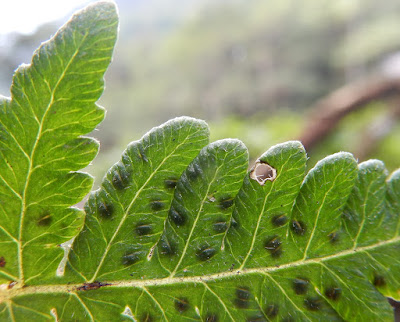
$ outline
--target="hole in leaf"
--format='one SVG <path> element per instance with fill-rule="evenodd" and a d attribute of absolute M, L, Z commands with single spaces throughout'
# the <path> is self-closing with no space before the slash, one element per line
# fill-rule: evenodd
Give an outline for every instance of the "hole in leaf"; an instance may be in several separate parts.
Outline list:
<path fill-rule="evenodd" d="M 257 160 L 253 168 L 251 169 L 250 174 L 250 178 L 256 181 L 262 186 L 267 182 L 265 181 L 271 181 L 271 182 L 275 180 L 277 174 L 276 169 L 272 167 L 268 164 L 260 160 Z"/>

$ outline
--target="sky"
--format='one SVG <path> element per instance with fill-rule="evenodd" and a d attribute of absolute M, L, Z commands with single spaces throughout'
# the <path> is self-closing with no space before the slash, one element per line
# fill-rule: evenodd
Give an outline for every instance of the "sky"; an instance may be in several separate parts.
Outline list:
<path fill-rule="evenodd" d="M 78 8 L 82 8 L 88 3 L 94 1 L 88 0 L 0 0 L 0 36 L 12 32 L 18 32 L 28 34 L 34 32 L 37 27 L 42 24 L 64 18 L 70 16 L 71 12 Z"/>

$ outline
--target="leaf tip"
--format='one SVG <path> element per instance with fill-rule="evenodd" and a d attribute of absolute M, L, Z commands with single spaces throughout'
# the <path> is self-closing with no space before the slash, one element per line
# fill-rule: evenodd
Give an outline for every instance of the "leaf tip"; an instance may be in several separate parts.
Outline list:
<path fill-rule="evenodd" d="M 381 173 L 385 175 L 386 177 L 387 173 L 387 171 L 384 162 L 375 159 L 371 159 L 363 162 L 358 165 L 360 171 L 364 171 L 368 172 L 372 171 Z"/>

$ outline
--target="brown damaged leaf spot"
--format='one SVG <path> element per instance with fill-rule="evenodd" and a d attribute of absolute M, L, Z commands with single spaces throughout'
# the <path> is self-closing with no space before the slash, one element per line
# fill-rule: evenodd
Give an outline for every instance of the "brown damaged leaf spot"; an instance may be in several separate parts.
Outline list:
<path fill-rule="evenodd" d="M 277 173 L 276 169 L 271 166 L 265 162 L 261 161 L 262 160 L 257 160 L 250 172 L 250 178 L 256 181 L 262 186 L 268 181 L 273 181 L 276 179 Z"/>
<path fill-rule="evenodd" d="M 112 285 L 109 283 L 104 283 L 97 281 L 96 281 L 92 283 L 84 283 L 82 286 L 78 287 L 77 286 L 77 291 L 83 291 L 94 290 L 98 289 L 102 287 Z"/>
<path fill-rule="evenodd" d="M 9 283 L 7 287 L 8 290 L 9 288 L 9 290 L 13 288 L 17 283 L 16 281 L 13 281 Z"/>
<path fill-rule="evenodd" d="M 5 267 L 6 263 L 5 259 L 2 255 L 2 257 L 0 257 L 0 267 Z"/>

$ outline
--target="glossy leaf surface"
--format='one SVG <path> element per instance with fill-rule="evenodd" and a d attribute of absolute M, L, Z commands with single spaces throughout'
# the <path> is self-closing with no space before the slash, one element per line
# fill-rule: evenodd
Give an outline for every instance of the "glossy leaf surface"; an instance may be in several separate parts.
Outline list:
<path fill-rule="evenodd" d="M 229 138 L 208 144 L 209 131 L 206 122 L 187 117 L 177 118 L 151 130 L 141 139 L 128 145 L 121 158 L 106 174 L 99 190 L 91 193 L 83 211 L 72 207 L 90 190 L 92 178 L 77 171 L 87 165 L 97 153 L 97 143 L 92 139 L 82 137 L 102 120 L 104 111 L 95 104 L 103 89 L 103 74 L 110 61 L 117 30 L 117 16 L 114 4 L 100 2 L 76 14 L 49 42 L 43 44 L 34 55 L 31 65 L 19 68 L 15 75 L 11 100 L 2 98 L 0 114 L 0 274 L 3 284 L 0 293 L 0 321 L 120 321 L 287 321 L 350 320 L 393 321 L 393 312 L 385 296 L 400 300 L 400 169 L 388 176 L 382 161 L 372 160 L 358 164 L 351 154 L 342 152 L 327 157 L 306 173 L 307 154 L 300 142 L 293 141 L 273 146 L 259 158 L 249 171 L 247 148 L 238 140 Z M 62 275 L 57 269 L 64 254 L 59 245 L 75 236 Z"/>

